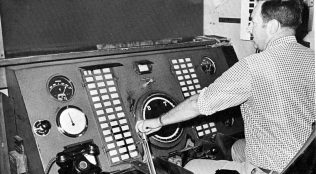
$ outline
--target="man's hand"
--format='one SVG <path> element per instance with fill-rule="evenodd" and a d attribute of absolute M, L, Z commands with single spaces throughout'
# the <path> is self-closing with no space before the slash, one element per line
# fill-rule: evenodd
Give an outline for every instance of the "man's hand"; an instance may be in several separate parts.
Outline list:
<path fill-rule="evenodd" d="M 155 119 L 151 119 L 141 120 L 137 121 L 136 125 L 135 126 L 136 131 L 138 132 L 145 133 L 147 135 L 155 132 L 161 129 L 162 126 L 159 120 L 159 118 L 153 118 Z"/>

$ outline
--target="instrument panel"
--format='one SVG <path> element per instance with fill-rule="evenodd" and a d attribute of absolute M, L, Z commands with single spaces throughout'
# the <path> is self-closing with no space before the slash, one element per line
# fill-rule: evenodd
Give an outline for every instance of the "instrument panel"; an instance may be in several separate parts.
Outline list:
<path fill-rule="evenodd" d="M 23 137 L 25 144 L 25 152 L 32 161 L 29 166 L 29 170 L 34 174 L 42 173 L 50 167 L 50 173 L 68 173 L 71 169 L 61 168 L 73 160 L 80 160 L 72 163 L 74 167 L 87 166 L 76 170 L 84 171 L 88 168 L 99 168 L 104 172 L 114 173 L 135 167 L 134 162 L 143 162 L 142 140 L 135 130 L 136 120 L 154 118 L 168 111 L 187 98 L 199 92 L 210 84 L 233 64 L 237 59 L 232 46 L 210 47 L 202 44 L 202 46 L 113 55 L 96 56 L 72 61 L 46 62 L 37 64 L 16 66 L 8 69 L 8 74 L 10 89 L 9 94 L 17 99 L 15 105 L 17 114 L 20 115 L 16 124 L 16 133 Z M 189 122 L 176 124 L 167 126 L 149 137 L 149 143 L 153 156 L 168 159 L 188 148 L 194 148 L 202 142 L 210 142 L 219 131 L 229 135 L 239 133 L 243 131 L 242 121 L 239 113 L 220 112 L 217 117 L 210 117 L 202 116 Z M 217 120 L 223 116 L 234 117 L 234 123 L 226 127 L 223 120 Z M 52 159 L 56 159 L 56 165 L 51 163 Z M 188 142 L 193 142 L 193 146 L 188 146 Z M 214 158 L 220 157 L 213 154 Z M 213 143 L 209 146 L 213 148 Z"/>

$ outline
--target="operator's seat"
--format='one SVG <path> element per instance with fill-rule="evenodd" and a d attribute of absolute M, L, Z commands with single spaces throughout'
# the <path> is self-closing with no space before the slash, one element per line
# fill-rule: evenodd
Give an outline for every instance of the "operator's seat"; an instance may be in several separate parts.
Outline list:
<path fill-rule="evenodd" d="M 295 156 L 281 174 L 316 174 L 316 133 L 315 124 L 314 122 L 313 129 L 313 130 L 310 136 L 305 143 L 298 153 Z"/>

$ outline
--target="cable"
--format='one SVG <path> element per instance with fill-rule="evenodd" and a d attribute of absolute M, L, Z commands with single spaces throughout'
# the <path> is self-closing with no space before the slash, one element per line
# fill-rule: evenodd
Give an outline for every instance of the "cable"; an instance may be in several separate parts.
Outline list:
<path fill-rule="evenodd" d="M 56 161 L 56 157 L 55 157 L 51 159 L 48 164 L 45 170 L 45 174 L 49 174 L 50 170 L 52 166 Z"/>

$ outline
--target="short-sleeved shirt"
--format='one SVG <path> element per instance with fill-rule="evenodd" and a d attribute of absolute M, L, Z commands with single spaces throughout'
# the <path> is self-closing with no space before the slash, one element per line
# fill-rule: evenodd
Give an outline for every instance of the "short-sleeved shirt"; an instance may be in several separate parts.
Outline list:
<path fill-rule="evenodd" d="M 313 50 L 298 44 L 294 36 L 288 36 L 272 41 L 263 52 L 252 55 L 242 59 L 224 73 L 206 88 L 201 91 L 198 100 L 198 106 L 201 114 L 210 115 L 218 111 L 234 106 L 241 105 L 241 110 L 244 122 L 246 143 L 246 149 L 245 149 L 247 161 L 259 167 L 276 171 L 281 172 L 300 149 L 312 132 L 312 123 L 316 121 L 315 110 L 315 54 Z"/>

